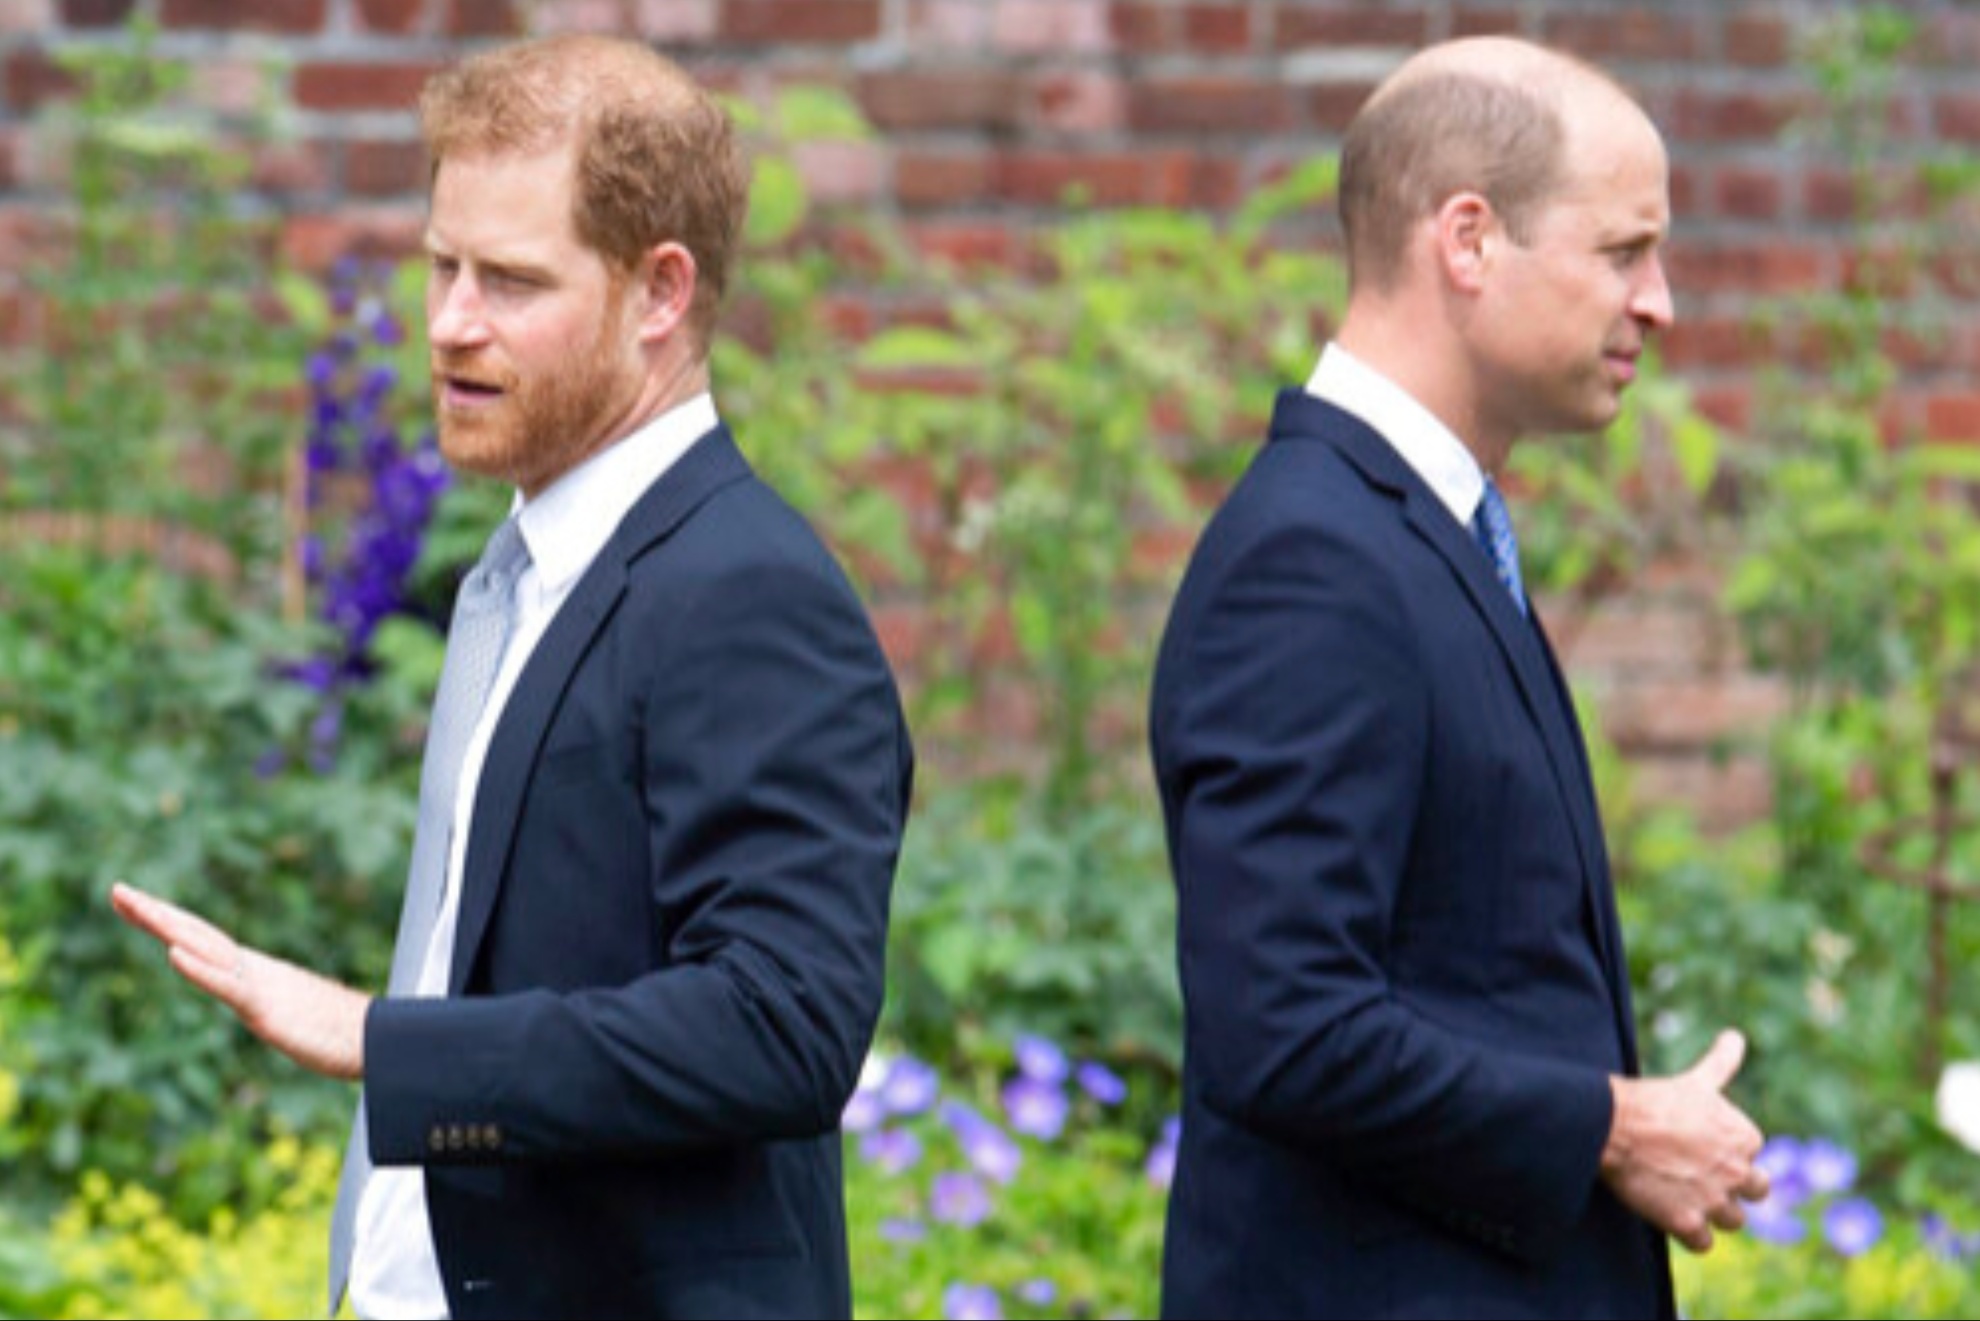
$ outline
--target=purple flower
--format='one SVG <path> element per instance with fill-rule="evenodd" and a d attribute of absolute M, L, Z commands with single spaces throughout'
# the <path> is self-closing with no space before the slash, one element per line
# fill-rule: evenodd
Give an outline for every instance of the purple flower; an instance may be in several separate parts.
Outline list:
<path fill-rule="evenodd" d="M 961 1283 L 953 1283 L 946 1288 L 943 1295 L 943 1316 L 949 1321 L 1002 1321 L 1003 1314 L 997 1292 L 992 1286 Z"/>
<path fill-rule="evenodd" d="M 1065 1053 L 1054 1043 L 1043 1037 L 1031 1034 L 1019 1034 L 1014 1040 L 1014 1052 L 1018 1069 L 1025 1077 L 1042 1082 L 1055 1084 L 1062 1083 L 1068 1076 L 1069 1064 Z"/>
<path fill-rule="evenodd" d="M 1172 1116 L 1165 1122 L 1160 1136 L 1149 1152 L 1144 1165 L 1146 1176 L 1151 1183 L 1163 1189 L 1169 1188 L 1173 1181 L 1181 1132 L 1180 1117 Z"/>
<path fill-rule="evenodd" d="M 1030 1306 L 1041 1308 L 1049 1306 L 1056 1300 L 1057 1294 L 1056 1286 L 1052 1280 L 1043 1277 L 1028 1279 L 1016 1286 L 1015 1292 L 1019 1300 Z"/>
<path fill-rule="evenodd" d="M 1781 1198 L 1778 1187 L 1769 1197 L 1750 1205 L 1747 1210 L 1747 1231 L 1757 1240 L 1782 1245 L 1797 1243 L 1807 1236 L 1807 1224 L 1792 1202 Z"/>
<path fill-rule="evenodd" d="M 980 1178 L 970 1173 L 946 1172 L 936 1176 L 931 1185 L 930 1200 L 930 1215 L 940 1223 L 967 1226 L 978 1224 L 988 1216 L 991 1207 L 989 1191 Z"/>
<path fill-rule="evenodd" d="M 942 1116 L 956 1137 L 966 1158 L 979 1173 L 1000 1183 L 1009 1183 L 1022 1163 L 1022 1154 L 1016 1143 L 993 1122 L 985 1118 L 964 1103 L 952 1101 L 942 1107 Z"/>
<path fill-rule="evenodd" d="M 1754 1166 L 1769 1177 L 1771 1188 L 1770 1201 L 1778 1202 L 1783 1209 L 1791 1209 L 1800 1204 L 1810 1193 L 1804 1162 L 1805 1145 L 1793 1137 L 1780 1136 L 1768 1139 L 1755 1159 Z"/>
<path fill-rule="evenodd" d="M 1921 1239 L 1933 1256 L 1948 1262 L 1959 1263 L 1970 1257 L 1980 1256 L 1980 1231 L 1961 1235 L 1943 1216 L 1931 1211 L 1920 1218 Z"/>
<path fill-rule="evenodd" d="M 886 1117 L 885 1107 L 877 1091 L 861 1085 L 850 1097 L 841 1115 L 841 1129 L 855 1133 L 865 1133 L 879 1126 Z"/>
<path fill-rule="evenodd" d="M 892 1062 L 881 1085 L 881 1096 L 888 1112 L 894 1115 L 910 1115 L 924 1112 L 933 1105 L 939 1093 L 939 1077 L 934 1068 L 908 1055 L 903 1055 Z"/>
<path fill-rule="evenodd" d="M 918 1219 L 910 1217 L 890 1217 L 882 1220 L 878 1227 L 879 1234 L 886 1241 L 897 1243 L 907 1243 L 918 1242 L 926 1237 L 927 1229 L 925 1223 Z"/>
<path fill-rule="evenodd" d="M 1075 1072 L 1076 1080 L 1083 1091 L 1101 1105 L 1110 1107 L 1120 1104 L 1127 1097 L 1127 1085 L 1118 1075 L 1097 1061 L 1086 1061 L 1079 1064 Z"/>
<path fill-rule="evenodd" d="M 1883 1227 L 1881 1215 L 1869 1201 L 1860 1197 L 1847 1197 L 1830 1204 L 1823 1213 L 1823 1234 L 1834 1251 L 1846 1257 L 1854 1257 L 1871 1248 L 1880 1239 Z"/>
<path fill-rule="evenodd" d="M 1802 1144 L 1799 1166 L 1809 1191 L 1817 1195 L 1844 1191 L 1853 1186 L 1858 1170 L 1857 1158 L 1844 1147 L 1827 1139 L 1815 1138 Z"/>
<path fill-rule="evenodd" d="M 1003 1088 L 1002 1099 L 1006 1115 L 1012 1128 L 1021 1133 L 1048 1141 L 1055 1139 L 1063 1129 L 1069 1109 L 1068 1099 L 1059 1085 L 1025 1076 L 1014 1079 Z"/>
<path fill-rule="evenodd" d="M 865 1135 L 861 1143 L 862 1158 L 878 1166 L 886 1173 L 898 1174 L 917 1163 L 922 1153 L 922 1143 L 917 1135 L 907 1129 L 879 1129 Z"/>

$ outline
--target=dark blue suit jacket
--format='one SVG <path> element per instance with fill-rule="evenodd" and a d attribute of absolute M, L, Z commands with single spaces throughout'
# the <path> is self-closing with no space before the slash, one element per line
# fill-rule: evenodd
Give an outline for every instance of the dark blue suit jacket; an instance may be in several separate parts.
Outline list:
<path fill-rule="evenodd" d="M 365 1097 L 373 1161 L 424 1165 L 437 1255 L 454 1317 L 831 1317 L 851 1314 L 838 1125 L 881 1007 L 888 895 L 911 790 L 911 751 L 890 671 L 857 598 L 811 530 L 753 475 L 723 428 L 700 440 L 633 508 L 540 640 L 500 718 L 477 793 L 448 1000 L 379 1000 L 367 1020 Z"/>
<path fill-rule="evenodd" d="M 1174 605 L 1155 674 L 1150 734 L 1179 898 L 1179 956 L 1187 1012 L 1183 1134 L 1167 1227 L 1162 1305 L 1166 1317 L 1575 1317 L 1671 1315 L 1667 1254 L 1661 1237 L 1612 1197 L 1598 1173 L 1612 1109 L 1607 1075 L 1636 1069 L 1627 979 L 1598 814 L 1574 711 L 1542 632 L 1519 613 L 1475 541 L 1387 443 L 1354 417 L 1299 391 L 1281 395 L 1267 444 L 1204 533 Z"/>

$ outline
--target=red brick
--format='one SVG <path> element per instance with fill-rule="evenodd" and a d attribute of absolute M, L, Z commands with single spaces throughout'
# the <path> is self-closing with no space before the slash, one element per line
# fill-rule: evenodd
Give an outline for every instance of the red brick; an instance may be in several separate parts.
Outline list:
<path fill-rule="evenodd" d="M 1786 188 L 1780 175 L 1771 169 L 1732 165 L 1722 168 L 1717 174 L 1714 190 L 1715 211 L 1722 216 L 1751 220 L 1771 220 L 1780 217 Z"/>
<path fill-rule="evenodd" d="M 577 33 L 611 35 L 625 32 L 629 22 L 626 0 L 560 0 L 554 4 L 533 10 L 533 31 L 539 34 L 560 34 Z"/>
<path fill-rule="evenodd" d="M 259 191 L 279 196 L 304 196 L 324 193 L 331 187 L 329 166 L 335 155 L 334 147 L 326 143 L 314 141 L 284 141 L 257 145 L 253 152 L 249 174 L 251 185 Z"/>
<path fill-rule="evenodd" d="M 1626 749 L 1707 749 L 1736 735 L 1760 733 L 1786 713 L 1789 704 L 1784 684 L 1761 676 L 1728 672 L 1721 674 L 1693 674 L 1678 678 L 1636 679 L 1617 685 L 1603 705 L 1604 723 L 1612 738 Z"/>
<path fill-rule="evenodd" d="M 1033 113 L 1029 121 L 1033 126 L 1062 133 L 1092 135 L 1115 132 L 1126 120 L 1127 87 L 1119 76 L 1089 68 L 1045 74 L 1036 81 L 1029 98 Z"/>
<path fill-rule="evenodd" d="M 1673 215 L 1682 218 L 1696 216 L 1702 209 L 1700 200 L 1703 190 L 1699 176 L 1701 171 L 1679 160 L 1671 164 L 1668 184 Z"/>
<path fill-rule="evenodd" d="M 1792 28 L 1783 16 L 1769 13 L 1739 13 L 1726 16 L 1722 42 L 1725 59 L 1733 64 L 1751 68 L 1770 68 L 1785 65 L 1793 54 Z"/>
<path fill-rule="evenodd" d="M 1802 177 L 1802 209 L 1810 219 L 1833 222 L 1846 222 L 1857 218 L 1861 204 L 1858 182 L 1853 172 L 1842 167 L 1810 167 Z"/>
<path fill-rule="evenodd" d="M 871 39 L 879 35 L 881 14 L 879 0 L 727 0 L 722 9 L 718 31 L 723 40 L 756 44 L 847 43 Z"/>
<path fill-rule="evenodd" d="M 333 215 L 303 214 L 292 216 L 283 224 L 280 249 L 284 262 L 307 271 L 327 271 L 339 258 L 350 255 L 395 260 L 406 259 L 418 250 L 424 227 L 424 208 L 362 210 L 345 207 Z"/>
<path fill-rule="evenodd" d="M 1967 74 L 1980 63 L 1980 15 L 1970 11 L 1970 7 L 1962 6 L 1961 11 L 1941 12 L 1926 19 L 1912 48 L 1918 61 L 1931 67 L 1955 69 Z"/>
<path fill-rule="evenodd" d="M 413 31 L 418 25 L 426 6 L 426 0 L 356 0 L 359 23 L 365 30 L 403 34 Z"/>
<path fill-rule="evenodd" d="M 1720 315 L 1689 317 L 1680 315 L 1670 330 L 1660 336 L 1664 363 L 1672 369 L 1747 367 L 1770 352 L 1763 335 L 1743 317 Z"/>
<path fill-rule="evenodd" d="M 1189 4 L 1182 9 L 1183 41 L 1190 49 L 1204 53 L 1223 54 L 1241 52 L 1250 48 L 1254 38 L 1254 10 L 1250 5 L 1208 4 Z"/>
<path fill-rule="evenodd" d="M 1003 129 L 1014 127 L 1021 113 L 1015 75 L 997 68 L 969 68 L 945 70 L 890 71 L 861 77 L 854 92 L 868 118 L 880 129 L 895 131 L 966 128 Z"/>
<path fill-rule="evenodd" d="M 136 8 L 135 0 L 61 0 L 60 21 L 63 26 L 76 29 L 118 27 L 126 21 Z"/>
<path fill-rule="evenodd" d="M 946 208 L 972 204 L 989 198 L 994 178 L 994 165 L 988 154 L 981 151 L 962 151 L 902 149 L 895 165 L 895 194 L 901 206 L 909 208 Z"/>
<path fill-rule="evenodd" d="M 1129 54 L 1146 54 L 1174 50 L 1179 40 L 1176 25 L 1178 10 L 1171 4 L 1149 2 L 1145 0 L 1115 0 L 1108 10 L 1109 29 L 1113 42 L 1118 49 Z"/>
<path fill-rule="evenodd" d="M 73 97 L 80 90 L 77 78 L 57 64 L 45 50 L 24 49 L 16 51 L 6 58 L 4 81 L 7 106 L 16 111 L 32 111 L 51 101 Z"/>
<path fill-rule="evenodd" d="M 1805 96 L 1792 92 L 1740 90 L 1721 92 L 1686 87 L 1677 94 L 1665 126 L 1675 139 L 1715 143 L 1741 141 L 1775 142 L 1804 106 Z"/>
<path fill-rule="evenodd" d="M 1963 441 L 1980 443 L 1980 390 L 1970 390 L 1937 392 L 1927 397 L 1924 409 L 1924 424 L 1927 437 L 1937 441 Z"/>
<path fill-rule="evenodd" d="M 1150 157 L 1131 153 L 1074 153 L 1054 151 L 1015 149 L 999 155 L 994 172 L 996 195 L 1008 200 L 1043 205 L 1059 205 L 1074 196 L 1087 205 L 1110 207 L 1151 203 Z"/>
<path fill-rule="evenodd" d="M 447 0 L 446 29 L 450 34 L 469 37 L 497 37 L 520 35 L 527 27 L 517 0 Z"/>
<path fill-rule="evenodd" d="M 1549 13 L 1544 17 L 1541 36 L 1548 42 L 1598 62 L 1638 60 L 1670 61 L 1699 59 L 1705 45 L 1697 21 L 1687 14 L 1633 7 L 1619 11 L 1605 9 L 1602 13 Z"/>
<path fill-rule="evenodd" d="M 822 205 L 875 201 L 882 193 L 886 148 L 877 141 L 822 140 L 798 143 L 791 152 L 811 200 Z"/>
<path fill-rule="evenodd" d="M 1129 88 L 1128 124 L 1136 130 L 1147 132 L 1230 133 L 1259 134 L 1280 131 L 1290 126 L 1288 89 L 1247 78 L 1202 76 L 1137 82 Z"/>
<path fill-rule="evenodd" d="M 162 0 L 162 23 L 166 28 L 181 29 L 185 28 L 265 31 L 297 34 L 321 31 L 327 14 L 328 0 L 256 0 L 252 3 L 243 3 L 239 0 Z"/>
<path fill-rule="evenodd" d="M 1338 133 L 1346 128 L 1374 89 L 1374 84 L 1361 82 L 1328 82 L 1315 85 L 1305 96 L 1305 109 L 1310 120 L 1317 128 Z"/>
<path fill-rule="evenodd" d="M 1694 389 L 1693 404 L 1702 415 L 1721 426 L 1737 433 L 1745 433 L 1750 429 L 1753 412 L 1751 387 L 1743 382 L 1702 386 Z"/>
<path fill-rule="evenodd" d="M 389 64 L 306 63 L 295 72 L 294 94 L 297 105 L 305 109 L 337 111 L 380 109 L 411 111 L 426 81 L 439 66 L 427 63 Z"/>
<path fill-rule="evenodd" d="M 1507 6 L 1459 5 L 1451 21 L 1451 36 L 1456 37 L 1487 35 L 1515 35 L 1525 31 L 1521 16 L 1517 9 Z"/>
<path fill-rule="evenodd" d="M 1426 13 L 1399 12 L 1356 3 L 1315 6 L 1305 3 L 1280 3 L 1276 8 L 1272 45 L 1281 51 L 1302 46 L 1419 46 L 1430 37 Z"/>
<path fill-rule="evenodd" d="M 1777 241 L 1754 244 L 1726 243 L 1702 246 L 1672 244 L 1666 264 L 1671 280 L 1678 288 L 1710 292 L 1788 293 L 1818 287 L 1833 265 L 1828 251 L 1818 244 Z"/>
<path fill-rule="evenodd" d="M 1932 120 L 1934 128 L 1939 136 L 1967 143 L 1980 143 L 1980 93 L 1967 92 L 1963 93 L 1943 93 L 1934 98 L 1932 105 Z"/>
<path fill-rule="evenodd" d="M 1029 269 L 1036 261 L 1030 245 L 1008 225 L 998 221 L 945 219 L 910 223 L 907 227 L 908 241 L 923 258 L 965 269 L 988 268 L 1007 270 Z"/>
<path fill-rule="evenodd" d="M 1108 17 L 1094 0 L 1000 0 L 992 8 L 992 41 L 999 50 L 1014 53 L 1062 56 L 1069 53 L 1098 53 L 1109 48 Z"/>
<path fill-rule="evenodd" d="M 360 196 L 389 196 L 410 193 L 425 193 L 428 181 L 428 170 L 424 148 L 420 143 L 407 141 L 360 141 L 350 143 L 345 150 L 344 174 L 346 189 Z"/>
<path fill-rule="evenodd" d="M 706 42 L 717 34 L 719 0 L 636 0 L 633 19 L 635 33 L 649 41 L 681 44 Z"/>

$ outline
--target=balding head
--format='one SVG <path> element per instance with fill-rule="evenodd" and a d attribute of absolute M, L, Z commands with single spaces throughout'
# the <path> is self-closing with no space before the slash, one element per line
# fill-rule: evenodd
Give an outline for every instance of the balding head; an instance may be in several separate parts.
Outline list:
<path fill-rule="evenodd" d="M 1534 216 L 1561 186 L 1568 166 L 1568 146 L 1578 109 L 1605 102 L 1635 103 L 1606 73 L 1564 54 L 1510 37 L 1465 38 L 1428 48 L 1407 60 L 1372 94 L 1348 128 L 1342 151 L 1339 204 L 1353 284 L 1383 292 L 1402 276 L 1411 233 L 1452 195 L 1466 191 L 1483 195 L 1513 238 L 1523 240 Z"/>
<path fill-rule="evenodd" d="M 422 131 L 435 173 L 450 156 L 534 154 L 572 145 L 577 166 L 572 216 L 578 238 L 621 272 L 631 272 L 658 243 L 678 242 L 695 258 L 696 287 L 691 318 L 698 342 L 706 347 L 728 278 L 747 203 L 748 178 L 727 114 L 692 78 L 670 60 L 637 42 L 589 35 L 566 35 L 502 46 L 438 74 L 427 85 L 420 103 Z"/>

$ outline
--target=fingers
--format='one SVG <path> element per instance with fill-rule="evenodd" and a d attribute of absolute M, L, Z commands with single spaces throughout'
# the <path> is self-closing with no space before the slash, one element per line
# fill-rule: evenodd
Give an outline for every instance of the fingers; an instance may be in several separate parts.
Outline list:
<path fill-rule="evenodd" d="M 1723 1090 L 1737 1073 L 1743 1062 L 1746 1046 L 1745 1037 L 1735 1029 L 1726 1029 L 1719 1034 L 1706 1054 L 1693 1066 L 1692 1073 L 1716 1090 Z"/>
<path fill-rule="evenodd" d="M 197 987 L 231 1005 L 238 1005 L 244 996 L 246 951 L 224 931 L 189 911 L 136 888 L 119 882 L 112 887 L 111 903 L 121 918 L 167 946 L 172 968 Z"/>
<path fill-rule="evenodd" d="M 1764 1201 L 1771 1193 L 1771 1180 L 1765 1171 L 1755 1166 L 1749 1165 L 1742 1180 L 1735 1186 L 1734 1191 L 1739 1198 L 1749 1202 Z"/>

